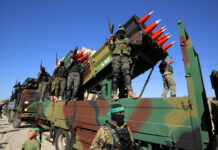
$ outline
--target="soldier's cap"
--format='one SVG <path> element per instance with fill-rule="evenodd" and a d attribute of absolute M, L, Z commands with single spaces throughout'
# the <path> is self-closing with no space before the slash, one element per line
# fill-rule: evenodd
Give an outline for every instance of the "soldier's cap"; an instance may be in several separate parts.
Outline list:
<path fill-rule="evenodd" d="M 111 116 L 112 113 L 124 112 L 124 107 L 120 104 L 112 104 L 111 106 L 111 110 L 112 111 L 108 112 L 108 116 Z"/>

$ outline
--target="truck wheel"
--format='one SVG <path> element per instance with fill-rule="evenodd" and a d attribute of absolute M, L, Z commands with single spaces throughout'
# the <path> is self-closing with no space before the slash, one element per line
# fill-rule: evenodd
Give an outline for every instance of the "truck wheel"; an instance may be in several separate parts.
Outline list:
<path fill-rule="evenodd" d="M 70 136 L 70 132 L 63 129 L 58 129 L 55 137 L 55 146 L 56 150 L 70 150 L 72 149 L 72 145 L 69 143 L 71 143 L 70 141 L 71 137 Z"/>
<path fill-rule="evenodd" d="M 8 114 L 8 123 L 12 123 L 13 121 L 13 115 L 11 111 L 9 111 Z"/>
<path fill-rule="evenodd" d="M 17 118 L 17 117 L 16 113 L 13 120 L 13 128 L 19 128 L 21 124 L 21 119 Z"/>

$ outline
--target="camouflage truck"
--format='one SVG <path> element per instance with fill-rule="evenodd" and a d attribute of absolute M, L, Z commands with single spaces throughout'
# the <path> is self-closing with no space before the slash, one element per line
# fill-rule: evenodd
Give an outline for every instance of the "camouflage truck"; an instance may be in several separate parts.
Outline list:
<path fill-rule="evenodd" d="M 39 93 L 38 93 L 36 84 L 34 81 L 32 85 L 28 82 L 34 80 L 33 78 L 27 78 L 22 87 L 22 89 L 25 89 L 20 93 L 19 93 L 16 100 L 15 99 L 15 104 L 14 108 L 10 114 L 9 118 L 10 117 L 13 116 L 13 119 L 9 119 L 9 120 L 13 120 L 13 127 L 15 128 L 19 128 L 21 124 L 22 120 L 23 121 L 31 123 L 35 122 L 35 119 L 37 111 L 38 104 L 39 98 Z"/>
<path fill-rule="evenodd" d="M 125 109 L 125 119 L 133 134 L 135 142 L 143 149 L 151 150 L 162 149 L 174 149 L 189 150 L 214 149 L 213 144 L 216 135 L 212 132 L 211 122 L 206 95 L 204 87 L 198 55 L 192 45 L 191 40 L 186 32 L 182 22 L 180 20 L 178 23 L 181 46 L 185 70 L 185 76 L 187 81 L 188 97 L 156 98 L 140 98 L 136 99 L 126 98 L 122 98 L 116 101 L 111 100 L 112 93 L 111 80 L 111 55 L 106 43 L 90 58 L 89 63 L 84 73 L 84 79 L 82 88 L 90 93 L 94 90 L 102 92 L 102 99 L 92 100 L 80 99 L 84 101 L 71 101 L 66 104 L 65 102 L 54 102 L 54 97 L 46 97 L 43 103 L 39 103 L 36 119 L 42 126 L 50 130 L 50 134 L 57 150 L 70 149 L 89 149 L 92 141 L 99 127 L 104 124 L 106 120 L 110 119 L 107 114 L 110 110 L 110 105 L 114 103 L 118 103 L 123 105 Z M 136 63 L 132 76 L 133 78 L 153 67 L 167 54 L 156 42 L 151 39 L 151 36 L 146 34 L 143 39 L 143 45 L 133 49 L 132 60 L 133 64 Z M 146 27 L 138 23 L 138 17 L 134 16 L 124 25 L 127 29 L 127 36 L 133 39 L 137 39 L 139 31 Z M 70 57 L 68 53 L 65 61 Z"/>

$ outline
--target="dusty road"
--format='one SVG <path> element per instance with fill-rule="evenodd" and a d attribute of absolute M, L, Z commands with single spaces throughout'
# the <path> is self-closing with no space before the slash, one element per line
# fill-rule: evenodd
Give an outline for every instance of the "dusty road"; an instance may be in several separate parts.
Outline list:
<path fill-rule="evenodd" d="M 8 123 L 7 118 L 6 116 L 3 116 L 3 118 L 0 118 L 0 150 L 21 150 L 22 145 L 25 141 L 27 138 L 27 134 L 28 130 L 31 126 L 31 125 L 23 123 L 22 123 L 20 128 L 18 129 L 14 129 L 11 124 Z M 52 144 L 46 137 L 47 136 L 43 136 L 42 144 L 41 149 L 42 150 L 55 150 L 55 148 Z M 47 132 L 46 134 L 48 134 Z"/>

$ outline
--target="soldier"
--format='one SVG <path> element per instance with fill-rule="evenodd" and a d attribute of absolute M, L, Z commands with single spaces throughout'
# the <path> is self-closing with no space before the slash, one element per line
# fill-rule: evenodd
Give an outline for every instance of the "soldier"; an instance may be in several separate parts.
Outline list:
<path fill-rule="evenodd" d="M 96 134 L 95 138 L 94 138 L 90 148 L 92 150 L 110 149 L 129 150 L 138 149 L 135 144 L 134 141 L 132 134 L 129 127 L 126 124 L 124 120 L 124 107 L 120 104 L 112 104 L 111 108 L 111 112 L 109 112 L 109 114 L 111 117 L 111 121 L 106 121 L 106 123 L 105 125 L 100 127 L 100 128 Z"/>
<path fill-rule="evenodd" d="M 162 59 L 162 61 L 159 66 L 160 70 L 161 73 L 163 78 L 164 88 L 162 95 L 162 97 L 166 97 L 167 94 L 170 88 L 171 92 L 171 97 L 176 97 L 176 85 L 173 75 L 173 69 L 171 65 L 172 63 L 173 65 L 174 61 L 172 61 L 172 55 L 168 60 L 167 62 L 164 57 L 164 59 Z"/>
<path fill-rule="evenodd" d="M 48 92 L 48 88 L 49 84 L 50 75 L 49 73 L 45 71 L 45 67 L 42 67 L 39 73 L 38 74 L 38 80 L 39 84 L 38 91 L 40 95 L 40 102 L 42 102 L 46 93 Z"/>
<path fill-rule="evenodd" d="M 22 89 L 19 81 L 18 83 L 14 85 L 15 91 L 15 99 L 18 100 L 19 99 L 18 94 L 21 93 Z"/>
<path fill-rule="evenodd" d="M 75 55 L 71 55 L 71 57 L 70 62 L 68 62 L 66 67 L 68 71 L 67 86 L 67 102 L 68 100 L 69 102 L 71 95 L 73 100 L 74 99 L 76 95 L 80 85 L 80 79 L 81 67 L 80 62 L 77 61 L 75 57 Z"/>
<path fill-rule="evenodd" d="M 2 111 L 4 104 L 2 103 L 0 103 L 0 118 L 2 118 Z"/>
<path fill-rule="evenodd" d="M 116 37 L 115 42 L 112 41 L 114 40 L 110 40 L 110 44 L 109 47 L 111 51 L 112 55 L 112 66 L 113 74 L 112 72 L 113 77 L 112 81 L 112 85 L 114 96 L 113 94 L 113 99 L 118 99 L 117 91 L 118 87 L 118 80 L 120 76 L 120 72 L 122 72 L 124 79 L 125 86 L 128 90 L 128 97 L 134 98 L 138 98 L 138 97 L 133 91 L 131 83 L 130 66 L 130 64 L 131 46 L 135 45 L 139 45 L 138 46 L 142 44 L 142 32 L 140 32 L 140 37 L 138 41 L 136 42 L 132 41 L 132 40 L 125 37 L 126 31 L 126 30 L 123 26 L 119 26 Z"/>
<path fill-rule="evenodd" d="M 66 81 L 67 71 L 64 65 L 64 61 L 61 61 L 59 66 L 58 64 L 55 69 L 54 74 L 56 76 L 55 81 L 55 95 L 57 99 L 56 101 L 62 101 L 64 95 L 64 91 L 66 87 Z"/>

